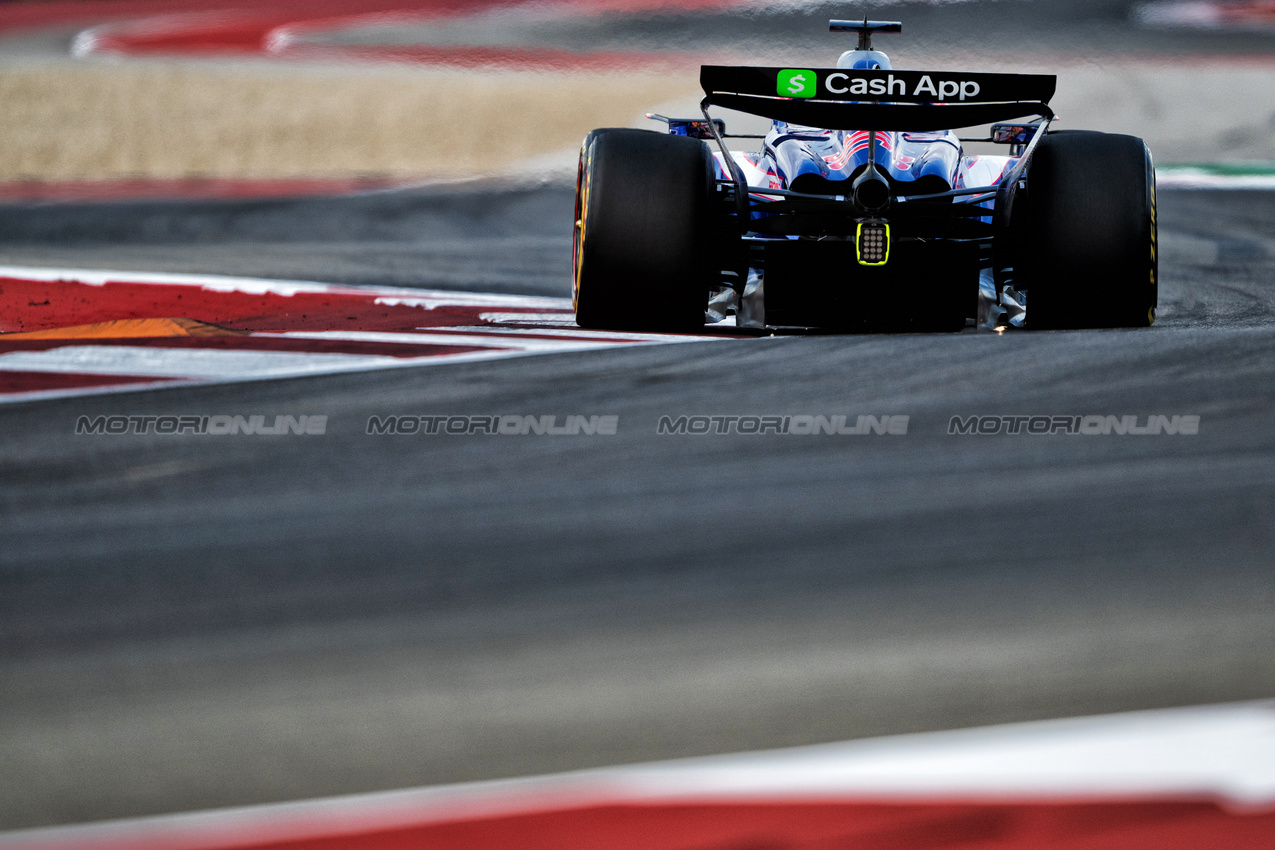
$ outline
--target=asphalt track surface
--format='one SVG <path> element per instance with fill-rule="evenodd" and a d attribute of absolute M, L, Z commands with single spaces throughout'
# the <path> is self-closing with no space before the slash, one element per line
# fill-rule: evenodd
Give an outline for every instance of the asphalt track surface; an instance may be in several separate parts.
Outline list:
<path fill-rule="evenodd" d="M 481 363 L 11 404 L 0 409 L 0 825 L 3 829 L 1010 721 L 1265 697 L 1275 694 L 1275 291 L 1275 193 L 1163 191 L 1161 316 L 1153 330 L 784 337 L 581 352 Z M 564 295 L 569 254 L 570 190 L 552 186 L 514 190 L 476 184 L 332 200 L 22 207 L 0 211 L 0 262 L 200 272 Z M 74 436 L 78 415 L 327 413 L 324 437 Z M 617 436 L 369 436 L 364 426 L 374 414 L 618 414 Z M 657 436 L 660 415 L 908 414 L 906 436 Z M 1199 414 L 1197 436 L 948 435 L 952 415 Z"/>

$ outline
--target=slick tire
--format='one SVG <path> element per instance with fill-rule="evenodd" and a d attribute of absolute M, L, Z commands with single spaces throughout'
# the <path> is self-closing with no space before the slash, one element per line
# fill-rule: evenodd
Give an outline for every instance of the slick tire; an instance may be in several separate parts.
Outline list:
<path fill-rule="evenodd" d="M 1026 202 L 1014 214 L 1017 235 L 1017 288 L 1027 290 L 1026 326 L 1034 329 L 1118 327 L 1145 327 L 1153 324 L 1157 302 L 1157 240 L 1154 168 L 1149 150 L 1141 139 L 1131 136 L 1082 131 L 1048 134 L 1036 148 L 1026 172 Z"/>
<path fill-rule="evenodd" d="M 588 134 L 582 146 L 577 182 L 573 269 L 573 301 L 577 324 L 586 328 L 647 331 L 690 331 L 704 326 L 710 281 L 711 201 L 716 173 L 707 147 L 698 139 L 630 129 L 599 129 Z"/>

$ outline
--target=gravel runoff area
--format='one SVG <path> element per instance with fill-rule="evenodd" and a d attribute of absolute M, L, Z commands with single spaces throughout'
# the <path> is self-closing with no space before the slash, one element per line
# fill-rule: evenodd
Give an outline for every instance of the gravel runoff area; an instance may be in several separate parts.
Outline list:
<path fill-rule="evenodd" d="M 478 73 L 394 66 L 338 67 L 141 62 L 117 64 L 68 62 L 7 67 L 0 74 L 0 148 L 0 181 L 47 181 L 139 178 L 450 177 L 499 172 L 529 159 L 573 150 L 592 127 L 632 124 L 646 109 L 684 93 L 695 77 L 643 74 L 570 76 L 541 73 Z"/>
<path fill-rule="evenodd" d="M 323 66 L 252 62 L 66 62 L 6 62 L 0 77 L 0 182 L 156 178 L 273 178 L 366 176 L 418 179 L 500 173 L 543 157 L 562 167 L 586 132 L 597 126 L 643 126 L 645 110 L 694 111 L 698 98 L 695 69 L 624 74 L 485 72 L 431 69 L 399 65 Z M 1147 139 L 1160 163 L 1229 160 L 1275 160 L 1275 110 L 1268 96 L 1275 78 L 1275 64 L 1253 61 L 1208 65 L 1154 60 L 1046 66 L 1019 65 L 1002 57 L 985 66 L 987 70 L 1046 71 L 1060 75 L 1055 105 L 1064 127 L 1133 133 Z M 925 57 L 934 66 L 972 67 L 979 63 L 969 57 Z"/>

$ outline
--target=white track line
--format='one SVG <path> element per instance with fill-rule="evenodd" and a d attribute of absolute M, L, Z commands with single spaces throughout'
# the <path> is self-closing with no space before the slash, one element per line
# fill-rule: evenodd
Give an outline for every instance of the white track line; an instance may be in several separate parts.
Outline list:
<path fill-rule="evenodd" d="M 1263 190 L 1275 190 L 1275 165 L 1270 169 L 1270 173 L 1228 174 L 1218 173 L 1207 168 L 1195 168 L 1187 166 L 1170 166 L 1157 169 L 1156 182 L 1157 188 L 1192 189 Z"/>
<path fill-rule="evenodd" d="M 93 396 L 142 391 L 151 392 L 175 387 L 221 385 L 335 374 L 448 365 L 500 360 L 544 354 L 549 352 L 500 349 L 493 348 L 489 350 L 416 357 L 389 357 L 373 366 L 348 362 L 339 365 L 329 360 L 325 369 L 303 368 L 295 372 L 257 375 L 238 375 L 220 378 L 191 378 L 167 379 L 156 377 L 153 384 L 146 375 L 130 375 L 140 379 L 137 383 L 58 389 L 19 391 L 0 393 L 0 405 L 6 404 L 84 396 Z"/>
<path fill-rule="evenodd" d="M 479 314 L 479 319 L 483 321 L 501 324 L 506 323 L 514 323 L 528 325 L 547 325 L 558 326 L 574 324 L 574 314 L 568 301 L 566 308 L 558 312 L 534 313 L 487 312 Z"/>
<path fill-rule="evenodd" d="M 514 337 L 526 335 L 543 336 L 557 336 L 581 339 L 593 339 L 620 342 L 662 342 L 703 341 L 707 335 L 589 330 L 573 327 L 562 327 L 573 324 L 575 318 L 570 314 L 558 317 L 554 327 L 528 327 L 516 328 L 506 327 L 492 328 L 488 326 L 451 326 L 421 329 L 439 333 L 466 333 L 477 332 L 493 335 L 509 335 Z M 493 314 L 481 314 L 479 318 L 486 319 Z M 515 319 L 502 319 L 501 321 L 518 321 Z M 502 314 L 501 315 L 518 316 L 518 314 Z"/>
<path fill-rule="evenodd" d="M 238 292 L 257 295 L 271 294 L 286 296 L 297 294 L 343 294 L 363 296 L 377 295 L 376 303 L 385 306 L 408 305 L 432 309 L 437 306 L 467 306 L 522 307 L 571 312 L 571 299 L 543 296 L 509 295 L 442 290 L 431 290 L 397 287 L 340 285 L 328 283 L 203 274 L 138 272 L 111 270 L 37 267 L 0 265 L 0 276 L 32 281 L 65 281 L 97 286 L 113 282 L 165 285 L 191 285 L 218 292 Z"/>
<path fill-rule="evenodd" d="M 18 371 L 182 378 L 194 380 L 239 378 L 252 379 L 392 367 L 402 359 L 388 356 L 274 351 L 255 351 L 153 347 L 68 345 L 39 351 L 23 351 L 0 354 L 0 371 Z"/>
<path fill-rule="evenodd" d="M 252 338 L 276 338 L 433 345 L 470 346 L 538 352 L 549 352 L 612 348 L 622 344 L 625 340 L 582 340 L 528 339 L 511 336 L 502 336 L 500 332 L 464 334 L 440 333 L 433 329 L 409 333 L 345 331 L 294 331 L 274 333 L 254 333 Z"/>
<path fill-rule="evenodd" d="M 76 339 L 37 350 L 19 350 L 0 353 L 0 371 L 137 377 L 138 383 L 33 390 L 0 393 L 0 403 L 160 389 L 194 383 L 228 383 L 361 371 L 474 362 L 538 354 L 585 351 L 639 344 L 662 344 L 711 340 L 713 336 L 618 333 L 572 329 L 571 300 L 562 298 L 378 287 L 343 286 L 309 281 L 292 281 L 228 276 L 13 266 L 0 265 L 0 277 L 31 281 L 63 281 L 100 287 L 108 283 L 194 287 L 213 292 L 284 296 L 324 294 L 350 296 L 370 307 L 406 306 L 427 310 L 452 307 L 491 309 L 480 314 L 483 320 L 500 319 L 506 326 L 422 327 L 419 331 L 393 332 L 306 330 L 252 334 L 243 339 L 246 346 L 255 338 L 407 344 L 420 346 L 420 356 L 391 356 L 379 354 L 200 348 L 196 339 L 187 347 L 92 344 Z M 439 346 L 463 346 L 484 350 L 446 354 L 430 353 Z M 553 329 L 534 326 L 552 321 Z"/>

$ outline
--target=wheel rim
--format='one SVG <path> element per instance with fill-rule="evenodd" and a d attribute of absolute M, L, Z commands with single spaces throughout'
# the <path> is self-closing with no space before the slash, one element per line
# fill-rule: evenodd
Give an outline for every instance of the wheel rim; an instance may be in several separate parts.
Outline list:
<path fill-rule="evenodd" d="M 579 310 L 581 281 L 584 258 L 585 229 L 587 220 L 589 188 L 588 148 L 587 143 L 582 149 L 578 167 L 575 207 L 575 223 L 573 237 L 573 259 L 572 296 L 573 310 L 578 314 Z"/>

